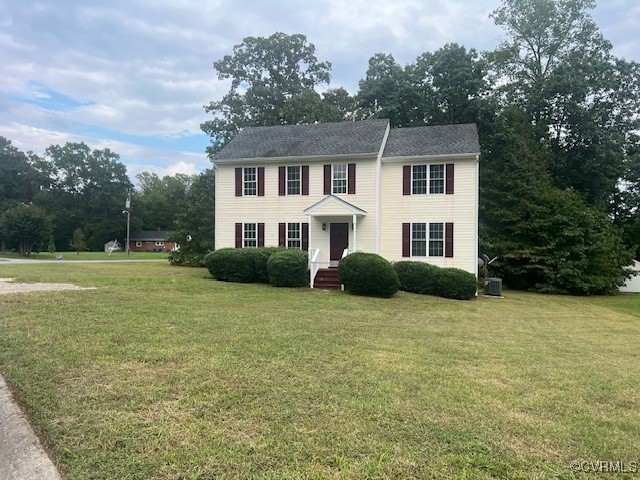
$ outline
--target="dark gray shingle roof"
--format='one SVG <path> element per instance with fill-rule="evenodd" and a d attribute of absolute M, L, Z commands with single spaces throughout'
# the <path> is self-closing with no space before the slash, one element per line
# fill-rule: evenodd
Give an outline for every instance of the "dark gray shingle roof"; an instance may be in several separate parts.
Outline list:
<path fill-rule="evenodd" d="M 300 125 L 287 125 L 245 128 L 218 153 L 214 157 L 214 161 L 247 158 L 266 158 L 332 155 L 378 154 L 388 123 L 388 119 L 351 122 L 343 122 Z"/>
<path fill-rule="evenodd" d="M 391 129 L 382 157 L 459 154 L 471 153 L 480 154 L 480 148 L 476 124 L 463 124 L 461 125 L 444 125 Z"/>
<path fill-rule="evenodd" d="M 155 230 L 148 231 L 138 231 L 132 232 L 130 236 L 130 240 L 145 241 L 165 241 L 166 239 L 172 232 L 163 230 L 159 231 Z"/>

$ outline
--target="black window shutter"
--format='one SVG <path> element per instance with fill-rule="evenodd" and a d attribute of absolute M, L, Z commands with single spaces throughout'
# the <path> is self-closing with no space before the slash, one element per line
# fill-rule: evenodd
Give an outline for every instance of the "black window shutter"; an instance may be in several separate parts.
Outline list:
<path fill-rule="evenodd" d="M 348 194 L 355 194 L 356 192 L 356 164 L 348 164 Z"/>
<path fill-rule="evenodd" d="M 453 257 L 454 255 L 453 249 L 454 243 L 453 223 L 449 222 L 445 224 L 445 257 Z"/>
<path fill-rule="evenodd" d="M 302 185 L 302 192 L 301 190 L 302 195 L 309 195 L 309 166 L 307 165 L 301 167 Z"/>
<path fill-rule="evenodd" d="M 257 195 L 260 196 L 264 196 L 265 192 L 265 167 L 258 167 L 257 172 L 258 176 Z"/>
<path fill-rule="evenodd" d="M 243 179 L 242 177 L 243 169 L 241 168 L 235 168 L 235 196 L 242 196 Z"/>
<path fill-rule="evenodd" d="M 407 165 L 403 166 L 403 195 L 411 195 L 411 167 L 410 165 Z"/>
<path fill-rule="evenodd" d="M 324 165 L 324 195 L 328 195 L 332 193 L 331 185 L 332 181 L 331 176 L 331 165 Z"/>
<path fill-rule="evenodd" d="M 402 257 L 411 257 L 411 223 L 402 223 Z"/>
<path fill-rule="evenodd" d="M 235 223 L 235 248 L 242 248 L 243 232 L 243 227 L 242 223 Z"/>
<path fill-rule="evenodd" d="M 279 223 L 279 233 L 278 246 L 282 247 L 286 246 L 286 223 Z"/>
<path fill-rule="evenodd" d="M 446 194 L 454 194 L 454 164 L 446 164 Z"/>
<path fill-rule="evenodd" d="M 286 167 L 284 166 L 280 166 L 278 170 L 278 176 L 279 180 L 278 185 L 279 196 L 285 196 L 286 194 Z"/>

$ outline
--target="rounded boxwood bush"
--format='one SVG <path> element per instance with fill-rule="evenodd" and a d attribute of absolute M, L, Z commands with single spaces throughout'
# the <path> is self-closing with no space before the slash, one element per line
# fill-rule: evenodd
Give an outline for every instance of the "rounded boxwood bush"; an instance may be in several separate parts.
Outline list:
<path fill-rule="evenodd" d="M 477 283 L 475 275 L 463 270 L 455 268 L 445 268 L 439 270 L 438 279 L 437 290 L 436 294 L 442 297 L 454 299 L 468 300 L 476 296 Z"/>
<path fill-rule="evenodd" d="M 439 273 L 441 269 L 434 265 L 427 263 L 415 261 L 401 261 L 395 263 L 394 267 L 398 275 L 400 283 L 400 289 L 404 291 L 420 294 L 437 295 L 437 286 Z"/>
<path fill-rule="evenodd" d="M 269 282 L 274 286 L 279 287 L 299 287 L 308 285 L 308 254 L 304 251 L 296 249 L 278 249 L 268 258 L 267 265 L 269 278 Z"/>
<path fill-rule="evenodd" d="M 272 254 L 278 251 L 278 247 L 260 247 L 251 249 L 254 258 L 255 266 L 255 271 L 256 277 L 255 281 L 259 283 L 269 283 L 268 260 Z"/>
<path fill-rule="evenodd" d="M 205 265 L 213 277 L 218 280 L 245 283 L 251 283 L 256 281 L 255 254 L 249 249 L 222 248 L 209 253 L 205 258 Z"/>
<path fill-rule="evenodd" d="M 376 254 L 359 252 L 356 252 L 348 255 L 339 262 L 338 269 L 338 273 L 340 281 L 344 286 L 347 291 L 359 295 L 373 296 L 387 298 L 393 296 L 398 290 L 400 283 L 396 271 L 390 263 L 382 257 Z"/>

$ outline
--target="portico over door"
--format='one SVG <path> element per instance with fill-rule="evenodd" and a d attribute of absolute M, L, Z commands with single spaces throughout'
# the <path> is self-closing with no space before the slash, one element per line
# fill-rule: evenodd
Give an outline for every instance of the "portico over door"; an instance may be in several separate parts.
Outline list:
<path fill-rule="evenodd" d="M 330 225 L 330 261 L 339 261 L 342 257 L 344 249 L 349 247 L 349 223 L 332 223 Z"/>

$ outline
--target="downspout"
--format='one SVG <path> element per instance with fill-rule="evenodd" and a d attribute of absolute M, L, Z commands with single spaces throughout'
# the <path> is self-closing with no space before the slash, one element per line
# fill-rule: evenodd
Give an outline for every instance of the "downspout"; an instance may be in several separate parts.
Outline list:
<path fill-rule="evenodd" d="M 381 251 L 381 174 L 381 161 L 389 134 L 390 130 L 390 123 L 387 123 L 387 127 L 385 131 L 380 149 L 376 161 L 376 195 L 375 218 L 375 242 L 376 246 L 375 249 L 377 254 L 380 255 Z"/>
<path fill-rule="evenodd" d="M 480 155 L 476 155 L 476 183 L 475 202 L 476 206 L 475 213 L 475 254 L 474 265 L 476 265 L 475 270 L 475 275 L 477 280 L 478 276 L 477 260 L 479 257 L 479 161 Z"/>

